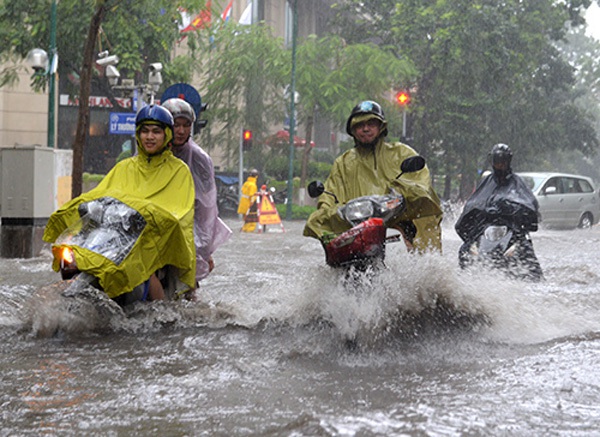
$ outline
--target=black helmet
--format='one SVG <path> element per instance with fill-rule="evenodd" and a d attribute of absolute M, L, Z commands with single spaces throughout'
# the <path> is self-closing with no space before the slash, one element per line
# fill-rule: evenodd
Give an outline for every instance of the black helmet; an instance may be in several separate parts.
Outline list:
<path fill-rule="evenodd" d="M 501 143 L 494 145 L 490 154 L 490 162 L 492 166 L 498 163 L 507 163 L 507 168 L 510 168 L 513 154 L 509 146 L 505 144 Z"/>
<path fill-rule="evenodd" d="M 360 103 L 353 108 L 351 113 L 347 121 L 346 127 L 346 131 L 348 135 L 352 136 L 352 122 L 353 118 L 358 116 L 371 114 L 376 118 L 380 120 L 382 124 L 381 129 L 381 136 L 386 136 L 388 132 L 387 126 L 387 122 L 383 111 L 381 106 L 376 102 L 367 100 Z"/>

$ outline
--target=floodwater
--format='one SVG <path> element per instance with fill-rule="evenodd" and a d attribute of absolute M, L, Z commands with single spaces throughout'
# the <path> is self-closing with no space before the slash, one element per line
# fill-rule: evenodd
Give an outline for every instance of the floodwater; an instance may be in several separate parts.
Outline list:
<path fill-rule="evenodd" d="M 95 314 L 87 308 L 43 300 L 37 290 L 59 280 L 50 269 L 50 255 L 28 260 L 0 260 L 0 398 L 1 436 L 31 435 L 318 436 L 598 435 L 600 431 L 600 283 L 598 261 L 600 229 L 567 231 L 541 230 L 532 236 L 547 281 L 536 285 L 482 272 L 459 272 L 456 255 L 460 242 L 449 222 L 444 225 L 444 255 L 409 256 L 400 244 L 388 246 L 387 270 L 350 288 L 340 275 L 326 266 L 319 242 L 301 236 L 302 222 L 285 222 L 285 234 L 272 227 L 264 234 L 239 234 L 240 222 L 230 221 L 235 235 L 215 255 L 216 269 L 203 284 L 199 302 L 142 303 L 125 317 L 104 309 Z M 61 330 L 49 338 L 40 334 Z"/>

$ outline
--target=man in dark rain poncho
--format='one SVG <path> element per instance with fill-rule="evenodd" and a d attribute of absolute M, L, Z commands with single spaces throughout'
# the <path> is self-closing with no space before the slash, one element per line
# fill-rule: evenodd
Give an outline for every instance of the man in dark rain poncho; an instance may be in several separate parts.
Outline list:
<path fill-rule="evenodd" d="M 512 150 L 505 144 L 495 144 L 492 149 L 490 156 L 493 171 L 483 179 L 475 191 L 467 201 L 455 227 L 458 234 L 464 242 L 459 251 L 459 260 L 462 268 L 468 264 L 470 246 L 483 234 L 487 225 L 499 220 L 505 220 L 514 224 L 516 229 L 526 233 L 537 231 L 538 227 L 538 202 L 531 190 L 519 176 L 513 173 L 511 168 Z M 534 265 L 538 275 L 542 275 L 530 238 L 523 238 L 520 244 L 524 246 L 524 251 L 530 264 Z"/>
<path fill-rule="evenodd" d="M 325 185 L 325 190 L 336 195 L 338 204 L 332 196 L 324 195 L 319 197 L 317 210 L 308 218 L 303 235 L 316 238 L 324 242 L 333 235 L 339 234 L 349 229 L 350 225 L 340 218 L 337 213 L 338 208 L 353 199 L 361 196 L 388 194 L 391 187 L 405 197 L 407 207 L 398 222 L 391 225 L 403 233 L 408 247 L 412 247 L 420 251 L 431 249 L 441 250 L 441 235 L 440 224 L 442 216 L 439 199 L 432 186 L 430 174 L 427 167 L 417 172 L 404 174 L 401 178 L 397 179 L 402 162 L 409 157 L 417 155 L 414 149 L 402 143 L 388 143 L 383 140 L 388 132 L 386 119 L 380 105 L 372 101 L 363 101 L 353 109 L 347 121 L 346 130 L 355 140 L 355 147 L 347 151 L 336 159 Z"/>

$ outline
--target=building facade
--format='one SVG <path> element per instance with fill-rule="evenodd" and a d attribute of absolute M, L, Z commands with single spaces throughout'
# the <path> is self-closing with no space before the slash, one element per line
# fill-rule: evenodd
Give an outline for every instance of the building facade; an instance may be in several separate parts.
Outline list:
<path fill-rule="evenodd" d="M 31 69 L 22 65 L 18 83 L 11 87 L 7 86 L 0 88 L 0 147 L 10 147 L 21 144 L 47 146 L 48 118 L 48 92 L 37 93 L 32 90 L 30 84 Z M 90 100 L 90 130 L 84 153 L 84 171 L 91 173 L 106 173 L 114 164 L 120 153 L 132 147 L 132 135 L 110 133 L 109 119 L 111 112 L 133 112 L 131 99 L 111 99 L 92 89 Z M 230 19 L 237 22 L 244 19 L 247 24 L 262 22 L 273 28 L 275 35 L 284 38 L 286 45 L 291 46 L 292 32 L 292 14 L 291 5 L 288 0 L 233 0 Z M 58 89 L 55 107 L 56 121 L 55 148 L 68 150 L 72 148 L 77 122 L 78 102 L 65 92 L 69 78 L 61 77 L 58 83 Z M 312 34 L 324 34 L 333 0 L 297 0 L 298 22 L 298 39 Z M 314 139 L 317 145 L 331 142 L 330 129 L 317 123 L 314 132 Z M 217 2 L 213 0 L 213 17 L 225 12 L 216 9 L 221 2 L 224 9 L 229 2 L 223 0 Z M 219 153 L 215 153 L 215 166 L 220 167 Z"/>

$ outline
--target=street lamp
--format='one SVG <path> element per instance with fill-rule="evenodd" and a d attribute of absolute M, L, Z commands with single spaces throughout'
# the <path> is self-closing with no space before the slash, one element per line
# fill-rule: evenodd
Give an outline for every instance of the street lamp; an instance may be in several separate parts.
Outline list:
<path fill-rule="evenodd" d="M 35 74 L 47 76 L 49 87 L 48 114 L 47 139 L 47 145 L 51 148 L 55 148 L 55 103 L 56 99 L 55 94 L 55 80 L 58 64 L 58 55 L 56 46 L 57 8 L 57 4 L 56 0 L 52 0 L 51 7 L 50 45 L 49 50 L 49 54 L 42 49 L 35 48 L 30 51 L 27 56 L 26 61 L 34 70 Z"/>
<path fill-rule="evenodd" d="M 292 6 L 292 63 L 291 80 L 289 92 L 290 100 L 290 127 L 289 131 L 290 135 L 288 180 L 287 189 L 286 219 L 291 221 L 292 215 L 293 183 L 293 174 L 294 152 L 295 145 L 294 141 L 296 120 L 295 115 L 295 97 L 296 93 L 295 89 L 296 81 L 296 59 L 297 37 L 298 20 L 297 13 L 297 0 L 294 0 Z"/>

